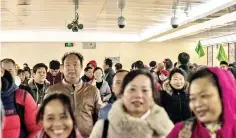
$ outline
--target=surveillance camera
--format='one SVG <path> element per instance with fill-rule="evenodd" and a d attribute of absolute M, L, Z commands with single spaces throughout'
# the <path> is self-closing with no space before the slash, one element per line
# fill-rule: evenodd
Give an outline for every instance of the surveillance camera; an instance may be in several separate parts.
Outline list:
<path fill-rule="evenodd" d="M 83 28 L 83 24 L 79 24 L 78 27 L 81 31 Z"/>
<path fill-rule="evenodd" d="M 72 29 L 73 25 L 72 23 L 68 24 L 67 27 L 68 29 Z"/>
<path fill-rule="evenodd" d="M 125 27 L 126 23 L 126 19 L 122 16 L 118 18 L 118 25 L 120 29 L 121 27 L 121 29 Z"/>
<path fill-rule="evenodd" d="M 173 28 L 177 28 L 179 24 L 178 19 L 177 17 L 172 17 L 171 20 L 171 24 Z"/>
<path fill-rule="evenodd" d="M 78 29 L 78 25 L 74 24 L 72 28 L 73 33 L 74 32 L 78 32 L 79 28 Z"/>
<path fill-rule="evenodd" d="M 188 18 L 189 16 L 189 11 L 188 10 L 184 10 L 184 14 L 185 13 Z"/>

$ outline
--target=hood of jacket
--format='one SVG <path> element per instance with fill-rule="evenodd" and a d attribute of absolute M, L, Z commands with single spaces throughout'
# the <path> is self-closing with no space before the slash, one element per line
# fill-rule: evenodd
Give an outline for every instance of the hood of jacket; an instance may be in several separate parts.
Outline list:
<path fill-rule="evenodd" d="M 11 74 L 9 74 L 11 73 L 5 70 L 3 77 L 1 77 L 2 88 L 1 89 L 1 96 L 3 97 L 11 95 L 18 87 L 17 87 Z"/>
<path fill-rule="evenodd" d="M 163 87 L 162 85 L 164 91 L 171 95 L 172 95 L 174 91 L 173 88 L 172 88 L 169 80 L 167 80 L 163 83 Z M 189 84 L 190 83 L 186 82 L 183 89 L 182 90 L 187 93 L 188 92 Z"/>
<path fill-rule="evenodd" d="M 227 138 L 232 137 L 233 133 L 232 135 L 233 130 L 232 130 L 233 128 L 236 134 L 236 124 L 235 126 L 236 120 L 236 82 L 231 72 L 215 67 L 211 67 L 209 68 L 208 68 L 213 74 L 217 76 L 221 91 L 222 95 L 222 99 L 223 113 L 223 121 L 222 123 L 223 137 Z"/>
<path fill-rule="evenodd" d="M 108 115 L 108 120 L 109 118 L 110 123 L 118 134 L 127 136 L 128 137 L 133 137 L 140 138 L 140 137 L 144 138 L 150 136 L 150 134 L 156 136 L 160 136 L 166 137 L 173 127 L 173 123 L 170 121 L 168 116 L 164 109 L 155 104 L 154 103 L 152 107 L 150 107 L 150 113 L 146 119 L 145 120 L 138 118 L 133 117 L 126 112 L 124 108 L 123 100 L 119 99 L 113 104 L 111 109 Z"/>

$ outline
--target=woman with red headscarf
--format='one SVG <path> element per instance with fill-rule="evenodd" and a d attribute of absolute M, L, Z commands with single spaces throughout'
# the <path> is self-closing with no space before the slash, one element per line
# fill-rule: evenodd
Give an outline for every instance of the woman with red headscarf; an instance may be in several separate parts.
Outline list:
<path fill-rule="evenodd" d="M 167 138 L 236 138 L 236 85 L 235 80 L 229 71 L 223 70 L 219 68 L 205 68 L 198 71 L 194 74 L 190 80 L 189 93 L 189 105 L 191 109 L 195 115 L 195 117 L 180 123 L 176 124 L 175 128 L 172 131 Z"/>

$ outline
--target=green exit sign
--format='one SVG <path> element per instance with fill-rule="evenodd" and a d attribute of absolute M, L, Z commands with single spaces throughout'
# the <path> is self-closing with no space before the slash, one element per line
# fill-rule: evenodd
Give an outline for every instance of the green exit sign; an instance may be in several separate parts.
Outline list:
<path fill-rule="evenodd" d="M 73 43 L 65 43 L 65 47 L 73 47 Z"/>

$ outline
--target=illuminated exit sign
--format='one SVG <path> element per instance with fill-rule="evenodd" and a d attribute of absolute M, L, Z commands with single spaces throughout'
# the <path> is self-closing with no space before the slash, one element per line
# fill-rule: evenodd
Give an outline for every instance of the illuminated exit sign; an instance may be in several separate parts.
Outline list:
<path fill-rule="evenodd" d="M 73 43 L 65 43 L 65 47 L 73 47 Z"/>

